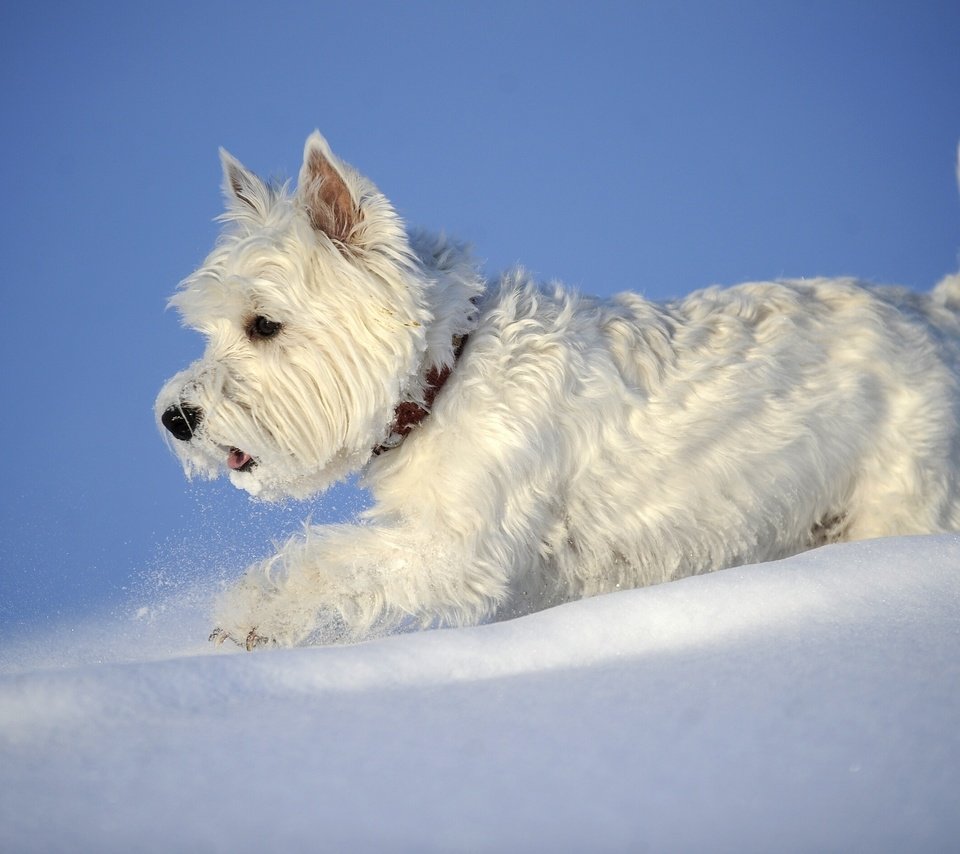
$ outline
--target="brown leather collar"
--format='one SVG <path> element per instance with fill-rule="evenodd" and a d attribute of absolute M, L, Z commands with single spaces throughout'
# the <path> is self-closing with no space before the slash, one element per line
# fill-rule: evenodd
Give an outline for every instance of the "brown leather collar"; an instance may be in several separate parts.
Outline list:
<path fill-rule="evenodd" d="M 429 414 L 435 399 L 451 375 L 453 366 L 445 366 L 441 369 L 431 368 L 426 374 L 423 395 L 423 405 L 412 401 L 402 401 L 395 407 L 394 420 L 391 426 L 389 438 L 384 442 L 373 449 L 374 456 L 397 447 L 410 432 L 424 421 Z M 461 356 L 468 336 L 454 337 L 454 367 Z"/>

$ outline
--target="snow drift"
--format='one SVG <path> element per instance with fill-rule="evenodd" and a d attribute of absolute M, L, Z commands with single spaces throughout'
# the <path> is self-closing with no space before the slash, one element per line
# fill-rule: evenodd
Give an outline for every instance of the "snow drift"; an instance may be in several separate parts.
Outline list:
<path fill-rule="evenodd" d="M 564 851 L 853 851 L 947 851 L 960 837 L 960 535 L 840 544 L 785 560 L 577 602 L 510 622 L 398 636 L 357 646 L 228 654 L 203 644 L 202 596 L 139 606 L 135 618 L 107 618 L 39 636 L 7 639 L 0 667 L 0 851 Z"/>

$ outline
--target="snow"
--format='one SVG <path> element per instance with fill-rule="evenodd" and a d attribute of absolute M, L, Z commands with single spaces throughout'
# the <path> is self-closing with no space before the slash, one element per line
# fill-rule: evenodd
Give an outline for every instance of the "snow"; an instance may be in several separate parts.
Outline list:
<path fill-rule="evenodd" d="M 354 646 L 233 653 L 204 643 L 206 591 L 184 590 L 82 623 L 6 639 L 0 658 L 0 851 L 260 851 L 955 851 L 960 821 L 960 535 L 892 539 L 829 547 L 792 558 L 578 602 L 505 623 L 403 635 Z"/>

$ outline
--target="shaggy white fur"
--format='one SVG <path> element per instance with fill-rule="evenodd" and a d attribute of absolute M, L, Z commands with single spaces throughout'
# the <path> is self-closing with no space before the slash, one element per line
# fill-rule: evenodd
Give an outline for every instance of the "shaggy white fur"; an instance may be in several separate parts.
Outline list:
<path fill-rule="evenodd" d="M 442 237 L 407 233 L 390 204 L 369 181 L 333 155 L 319 132 L 308 138 L 297 188 L 268 186 L 223 151 L 226 231 L 201 268 L 184 282 L 172 302 L 208 342 L 203 358 L 168 382 L 155 407 L 187 472 L 213 477 L 228 469 L 235 485 L 267 499 L 310 495 L 359 468 L 377 503 L 357 525 L 310 527 L 244 576 L 220 601 L 215 637 L 244 643 L 326 641 L 390 630 L 404 623 L 459 624 L 519 614 L 565 600 L 783 556 L 828 542 L 891 535 L 960 530 L 960 275 L 949 276 L 928 296 L 893 288 L 869 288 L 849 279 L 818 279 L 710 288 L 673 303 L 655 304 L 629 292 L 605 301 L 534 283 L 522 270 L 487 284 L 462 246 Z M 397 406 L 408 400 L 426 406 L 432 377 L 445 366 L 453 369 L 424 420 L 403 439 L 391 435 Z"/>

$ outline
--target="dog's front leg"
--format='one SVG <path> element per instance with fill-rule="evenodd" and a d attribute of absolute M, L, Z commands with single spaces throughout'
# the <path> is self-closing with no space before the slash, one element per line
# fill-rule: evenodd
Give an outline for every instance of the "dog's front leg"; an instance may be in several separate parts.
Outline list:
<path fill-rule="evenodd" d="M 368 526 L 328 526 L 313 528 L 288 542 L 277 554 L 250 568 L 240 582 L 224 593 L 217 607 L 218 627 L 210 638 L 219 641 L 229 638 L 251 649 L 267 642 L 288 647 L 308 641 L 324 643 L 379 634 L 407 623 L 473 624 L 492 614 L 506 593 L 506 582 L 501 571 L 481 559 L 450 537 L 409 525 L 372 524 Z"/>

